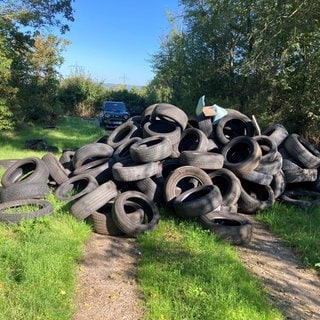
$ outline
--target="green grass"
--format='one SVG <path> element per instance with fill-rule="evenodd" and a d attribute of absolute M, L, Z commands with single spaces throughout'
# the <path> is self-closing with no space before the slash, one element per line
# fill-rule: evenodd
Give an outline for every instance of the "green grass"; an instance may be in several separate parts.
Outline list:
<path fill-rule="evenodd" d="M 47 153 L 47 151 L 37 151 L 25 149 L 25 141 L 29 139 L 42 139 L 46 140 L 48 145 L 58 147 L 60 152 L 64 149 L 70 148 L 75 149 L 87 144 L 95 141 L 99 138 L 106 134 L 106 131 L 98 127 L 94 126 L 86 120 L 74 117 L 63 117 L 59 122 L 56 129 L 44 129 L 41 125 L 27 124 L 24 129 L 11 132 L 0 133 L 0 151 L 1 149 L 0 159 L 19 159 L 29 157 L 38 156 L 40 157 Z"/>
<path fill-rule="evenodd" d="M 13 225 L 0 224 L 0 320 L 13 319 L 19 320 L 30 319 L 70 319 L 74 311 L 73 303 L 75 295 L 76 277 L 76 264 L 82 255 L 82 245 L 92 230 L 87 224 L 75 220 L 63 204 L 57 202 L 51 194 L 48 199 L 54 204 L 55 210 L 54 215 L 34 220 L 28 220 Z"/>
<path fill-rule="evenodd" d="M 204 230 L 194 221 L 178 221 L 170 218 L 162 218 L 159 226 L 156 231 L 140 236 L 139 240 L 142 256 L 139 265 L 139 279 L 146 301 L 147 310 L 144 320 L 163 319 L 169 320 L 196 319 L 224 320 L 271 319 L 269 320 L 283 319 L 280 312 L 272 308 L 259 282 L 246 271 L 234 249 L 229 245 L 216 239 L 212 233 Z"/>
<path fill-rule="evenodd" d="M 292 248 L 305 264 L 308 268 L 320 268 L 317 263 L 320 263 L 320 204 L 311 210 L 303 209 L 292 206 L 287 206 L 278 202 L 273 206 L 257 214 L 257 218 L 265 224 L 275 233 L 280 236 L 285 243 Z"/>
<path fill-rule="evenodd" d="M 32 319 L 51 320 L 55 319 L 64 320 L 70 320 L 74 311 L 74 301 L 76 290 L 76 278 L 77 264 L 83 253 L 83 246 L 87 238 L 92 231 L 89 225 L 76 219 L 71 215 L 67 205 L 56 200 L 51 193 L 48 198 L 54 207 L 54 214 L 40 219 L 23 221 L 17 224 L 0 224 L 0 320 L 14 319 L 19 320 Z M 24 149 L 25 139 L 45 139 L 49 145 L 56 145 L 61 151 L 65 148 L 78 148 L 87 143 L 95 141 L 106 133 L 99 128 L 95 127 L 83 120 L 74 118 L 63 118 L 55 130 L 43 129 L 40 125 L 28 126 L 23 130 L 1 134 L 0 141 L 1 159 L 22 159 L 28 157 L 43 156 L 47 151 L 38 152 Z M 0 167 L 0 178 L 7 169 Z"/>
<path fill-rule="evenodd" d="M 268 319 L 272 320 L 283 319 L 280 312 L 272 307 L 259 281 L 249 274 L 242 264 L 234 247 L 216 239 L 213 234 L 201 229 L 196 222 L 177 220 L 162 211 L 159 227 L 153 232 L 142 235 L 138 239 L 142 253 L 138 268 L 138 281 L 145 298 L 146 320 L 163 319 L 206 319 L 215 320 Z M 82 255 L 82 248 L 91 231 L 90 226 L 83 222 L 75 219 L 70 213 L 67 206 L 56 200 L 51 193 L 48 198 L 55 208 L 53 215 L 39 219 L 11 225 L 0 224 L 0 320 L 14 319 L 18 320 L 31 319 L 48 320 L 55 319 L 70 320 L 74 311 L 74 299 L 76 291 L 76 277 L 77 264 Z M 25 130 L 0 134 L 0 159 L 24 158 L 31 156 L 42 156 L 47 152 L 25 151 L 24 146 L 25 139 L 47 139 L 49 145 L 56 145 L 61 151 L 65 148 L 78 148 L 103 136 L 106 132 L 80 119 L 65 117 L 59 122 L 56 130 L 48 130 L 38 126 L 28 126 Z M 319 207 L 312 212 L 295 209 L 277 204 L 256 216 L 282 237 L 287 244 L 293 247 L 307 265 L 313 267 L 320 262 Z M 0 176 L 7 170 L 0 167 Z"/>

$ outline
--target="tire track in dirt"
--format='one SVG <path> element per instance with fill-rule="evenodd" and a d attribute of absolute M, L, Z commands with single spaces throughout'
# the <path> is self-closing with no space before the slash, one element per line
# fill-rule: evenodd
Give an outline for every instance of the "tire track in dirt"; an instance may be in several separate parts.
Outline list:
<path fill-rule="evenodd" d="M 254 216 L 246 216 L 252 221 L 254 228 L 251 242 L 243 246 L 237 247 L 237 251 L 248 270 L 261 280 L 270 297 L 272 304 L 283 312 L 287 320 L 307 320 L 320 319 L 320 280 L 317 274 L 304 267 L 302 263 L 294 254 L 291 250 L 282 243 L 281 239 L 269 232 L 261 223 L 256 220 Z"/>

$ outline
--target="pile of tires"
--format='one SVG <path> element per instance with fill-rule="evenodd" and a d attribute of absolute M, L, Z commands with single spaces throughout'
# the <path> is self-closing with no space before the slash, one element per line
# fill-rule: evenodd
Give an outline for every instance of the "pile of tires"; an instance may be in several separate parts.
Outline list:
<path fill-rule="evenodd" d="M 310 142 L 295 134 L 291 134 L 280 124 L 273 125 L 260 134 L 252 120 L 237 110 L 227 109 L 228 113 L 214 125 L 211 117 L 200 116 L 190 120 L 183 110 L 171 104 L 162 103 L 149 106 L 140 116 L 133 116 L 109 134 L 75 150 L 64 150 L 59 158 L 49 152 L 40 159 L 36 157 L 17 160 L 7 168 L 1 179 L 2 187 L 0 191 L 0 222 L 16 222 L 22 219 L 34 218 L 54 211 L 44 198 L 51 191 L 57 199 L 70 205 L 70 211 L 77 219 L 89 221 L 97 233 L 114 236 L 121 235 L 133 237 L 156 228 L 160 218 L 159 208 L 163 208 L 180 219 L 195 219 L 218 237 L 236 245 L 250 242 L 252 235 L 252 224 L 248 216 L 273 205 L 276 200 L 311 208 L 319 199 L 320 185 L 319 175 L 320 153 Z M 39 202 L 39 208 L 34 212 L 22 215 L 6 214 L 8 208 L 16 208 L 20 202 L 24 205 L 27 201 Z M 310 200 L 303 200 L 307 191 Z"/>

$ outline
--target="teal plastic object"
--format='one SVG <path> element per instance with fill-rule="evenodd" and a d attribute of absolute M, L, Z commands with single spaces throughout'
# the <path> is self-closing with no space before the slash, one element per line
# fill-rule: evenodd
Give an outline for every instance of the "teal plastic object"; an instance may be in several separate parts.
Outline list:
<path fill-rule="evenodd" d="M 227 110 L 215 104 L 214 103 L 211 107 L 213 108 L 216 113 L 216 114 L 213 120 L 213 124 L 215 124 L 222 118 L 228 114 Z M 197 116 L 198 116 L 201 114 L 202 110 L 205 105 L 205 95 L 204 95 L 199 98 L 197 106 L 195 111 Z"/>

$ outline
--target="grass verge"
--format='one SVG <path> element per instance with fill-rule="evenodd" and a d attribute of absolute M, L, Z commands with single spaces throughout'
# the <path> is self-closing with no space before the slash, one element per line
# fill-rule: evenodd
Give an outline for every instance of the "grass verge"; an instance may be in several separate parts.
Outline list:
<path fill-rule="evenodd" d="M 165 218 L 163 213 L 159 227 L 154 232 L 145 234 L 139 237 L 139 243 L 141 248 L 142 256 L 139 265 L 138 277 L 146 300 L 147 309 L 145 319 L 172 319 L 176 320 L 189 319 L 213 319 L 217 320 L 266 319 L 274 320 L 283 319 L 281 313 L 270 306 L 259 282 L 245 270 L 234 249 L 229 245 L 219 240 L 211 233 L 202 229 L 195 221 L 179 221 L 169 217 Z"/>
<path fill-rule="evenodd" d="M 35 220 L 27 220 L 13 225 L 0 224 L 0 319 L 62 319 L 71 319 L 73 312 L 73 303 L 75 295 L 76 275 L 76 263 L 82 255 L 82 246 L 91 231 L 89 226 L 76 220 L 68 213 L 68 209 L 61 202 L 57 202 L 52 195 L 48 198 L 55 208 L 54 216 L 48 216 Z"/>
<path fill-rule="evenodd" d="M 311 210 L 289 206 L 276 202 L 273 206 L 257 214 L 257 219 L 267 225 L 271 231 L 280 236 L 284 242 L 294 250 L 296 254 L 300 257 L 307 267 L 320 270 L 320 227 L 319 229 L 320 221 L 320 205 L 316 206 Z"/>

